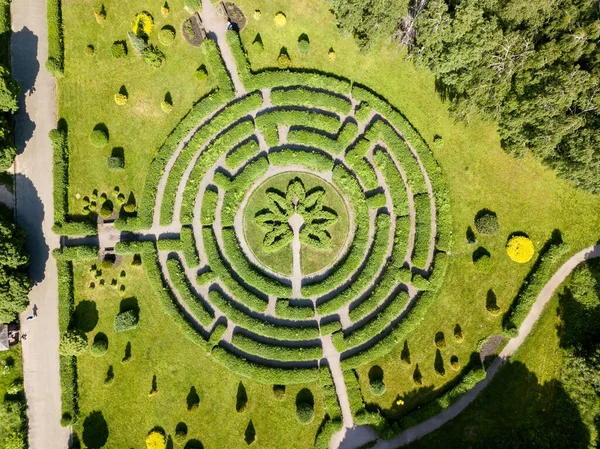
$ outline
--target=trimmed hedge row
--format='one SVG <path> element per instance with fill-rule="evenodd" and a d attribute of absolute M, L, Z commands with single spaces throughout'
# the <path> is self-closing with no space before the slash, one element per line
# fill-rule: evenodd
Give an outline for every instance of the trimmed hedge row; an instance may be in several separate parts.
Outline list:
<path fill-rule="evenodd" d="M 358 135 L 358 126 L 353 122 L 349 121 L 345 121 L 342 126 L 336 138 L 333 138 L 326 134 L 307 129 L 299 128 L 290 129 L 288 133 L 288 143 L 301 145 L 321 149 L 333 155 L 337 155 L 345 151 L 350 144 Z"/>
<path fill-rule="evenodd" d="M 367 198 L 367 204 L 370 210 L 371 209 L 379 209 L 387 206 L 387 199 L 384 193 L 376 193 L 376 194 L 371 196 Z"/>
<path fill-rule="evenodd" d="M 375 228 L 375 234 L 371 251 L 361 271 L 353 283 L 348 285 L 346 289 L 336 294 L 336 296 L 323 303 L 317 305 L 317 314 L 324 315 L 335 312 L 345 305 L 348 304 L 365 290 L 371 282 L 376 282 L 378 274 L 386 264 L 387 253 L 390 241 L 390 233 L 391 219 L 389 215 L 385 214 L 380 214 L 376 217 Z"/>
<path fill-rule="evenodd" d="M 382 99 L 364 87 L 353 83 L 352 90 L 352 96 L 356 99 L 368 103 L 385 116 L 402 134 L 409 142 L 419 157 L 431 183 L 436 202 L 437 228 L 437 248 L 445 252 L 451 251 L 452 241 L 452 231 L 451 214 L 447 188 L 441 168 L 425 142 L 404 116 L 395 109 L 386 101 Z"/>
<path fill-rule="evenodd" d="M 426 279 L 419 274 L 414 274 L 411 282 L 416 289 L 423 290 L 439 291 L 443 283 L 449 262 L 447 253 L 441 252 L 436 252 L 433 259 L 432 266 L 429 277 Z"/>
<path fill-rule="evenodd" d="M 200 266 L 200 259 L 198 253 L 193 229 L 189 227 L 183 227 L 180 232 L 180 236 L 181 244 L 183 251 L 184 258 L 186 263 L 189 268 L 194 268 Z"/>
<path fill-rule="evenodd" d="M 272 90 L 270 98 L 273 105 L 280 106 L 302 106 L 319 108 L 332 111 L 341 115 L 348 115 L 352 108 L 351 102 L 345 97 L 324 91 L 318 91 L 307 89 L 303 87 L 294 87 L 289 89 L 281 88 Z"/>
<path fill-rule="evenodd" d="M 193 220 L 193 211 L 195 203 L 195 199 L 199 189 L 200 184 L 210 167 L 233 146 L 250 136 L 254 131 L 254 126 L 251 117 L 238 123 L 233 127 L 219 135 L 213 142 L 208 145 L 197 160 L 191 172 L 184 189 L 180 215 L 180 220 L 182 224 L 192 224 Z"/>
<path fill-rule="evenodd" d="M 343 369 L 343 375 L 348 397 L 350 408 L 353 416 L 355 416 L 363 411 L 365 406 L 357 375 L 355 371 L 351 369 Z"/>
<path fill-rule="evenodd" d="M 159 251 L 167 251 L 172 252 L 181 251 L 183 246 L 182 245 L 182 241 L 179 239 L 173 238 L 175 239 L 161 239 L 157 240 L 156 244 Z"/>
<path fill-rule="evenodd" d="M 255 156 L 260 152 L 259 144 L 254 136 L 249 139 L 243 142 L 232 150 L 226 157 L 225 161 L 225 165 L 229 170 L 233 170 L 239 166 L 243 163 Z"/>
<path fill-rule="evenodd" d="M 429 254 L 432 218 L 430 197 L 426 194 L 419 194 L 414 196 L 415 217 L 416 221 L 415 225 L 414 248 L 412 258 L 412 262 L 413 266 L 424 269 L 428 259 Z"/>
<path fill-rule="evenodd" d="M 264 312 L 268 306 L 268 301 L 254 294 L 243 287 L 231 274 L 222 259 L 214 233 L 211 227 L 202 229 L 204 249 L 210 267 L 216 276 L 239 302 L 253 311 Z"/>
<path fill-rule="evenodd" d="M 341 324 L 338 318 L 335 320 L 324 324 L 322 323 L 321 322 L 320 327 L 321 335 L 325 336 L 341 330 Z"/>
<path fill-rule="evenodd" d="M 291 305 L 289 299 L 278 299 L 276 303 L 276 308 L 275 315 L 281 318 L 293 320 L 302 320 L 313 319 L 315 316 L 315 312 L 311 304 L 306 306 L 301 306 Z"/>
<path fill-rule="evenodd" d="M 178 189 L 185 172 L 196 154 L 201 150 L 203 146 L 207 145 L 195 165 L 201 164 L 206 169 L 213 164 L 207 165 L 204 161 L 206 155 L 215 156 L 214 161 L 245 137 L 254 132 L 247 129 L 249 123 L 245 122 L 245 128 L 239 129 L 240 123 L 228 129 L 231 124 L 235 124 L 248 114 L 262 105 L 262 97 L 260 93 L 253 93 L 232 104 L 226 106 L 199 128 L 182 149 L 169 173 L 161 206 L 161 224 L 169 225 L 172 221 L 176 196 Z M 208 142 L 214 138 L 213 143 Z"/>
<path fill-rule="evenodd" d="M 425 291 L 416 300 L 403 318 L 394 328 L 389 334 L 372 346 L 360 352 L 345 359 L 341 363 L 343 369 L 357 368 L 389 353 L 397 345 L 406 339 L 406 337 L 418 327 L 427 314 L 436 297 L 435 292 Z"/>
<path fill-rule="evenodd" d="M 370 221 L 365 196 L 359 184 L 350 172 L 342 164 L 337 164 L 333 170 L 333 182 L 350 201 L 353 205 L 356 228 L 353 241 L 346 257 L 332 268 L 328 277 L 319 282 L 301 287 L 303 297 L 313 297 L 330 291 L 343 282 L 359 267 L 368 249 L 369 237 L 369 227 Z"/>
<path fill-rule="evenodd" d="M 206 64 L 209 68 L 209 71 L 218 84 L 220 90 L 224 91 L 231 95 L 235 95 L 235 88 L 232 80 L 228 72 L 220 51 L 219 47 L 215 41 L 209 38 L 202 41 L 202 47 L 205 57 Z"/>
<path fill-rule="evenodd" d="M 317 327 L 294 326 L 295 322 L 290 326 L 285 326 L 273 324 L 251 316 L 233 306 L 232 302 L 224 297 L 219 291 L 214 290 L 209 292 L 209 296 L 211 304 L 222 312 L 237 325 L 242 327 L 255 334 L 279 340 L 302 341 L 316 339 L 319 337 L 319 332 Z"/>
<path fill-rule="evenodd" d="M 165 280 L 161 271 L 158 255 L 154 242 L 150 241 L 133 241 L 131 242 L 118 242 L 115 246 L 115 252 L 120 255 L 131 254 L 141 254 L 144 264 L 146 275 L 148 280 L 156 294 L 162 307 L 166 314 L 172 317 L 177 327 L 194 343 L 198 345 L 204 350 L 208 350 L 207 341 L 186 317 Z"/>
<path fill-rule="evenodd" d="M 326 414 L 333 419 L 341 419 L 342 415 L 341 409 L 338 400 L 331 372 L 328 368 L 320 371 L 319 378 L 323 396 L 323 402 Z"/>
<path fill-rule="evenodd" d="M 253 355 L 269 360 L 289 362 L 298 361 L 311 361 L 320 360 L 324 354 L 321 346 L 295 347 L 288 347 L 272 345 L 255 340 L 244 334 L 238 333 L 234 333 L 232 340 L 232 344 L 244 352 Z"/>
<path fill-rule="evenodd" d="M 279 297 L 288 298 L 292 296 L 292 286 L 286 285 L 275 279 L 265 275 L 255 266 L 248 260 L 240 246 L 234 228 L 222 228 L 223 246 L 223 251 L 230 264 L 233 271 L 248 284 L 266 295 L 278 296 Z"/>
<path fill-rule="evenodd" d="M 221 211 L 221 226 L 234 226 L 234 218 L 237 211 L 246 192 L 256 180 L 265 174 L 269 168 L 269 164 L 266 157 L 260 157 L 250 163 L 230 181 L 228 186 L 224 189 L 226 190 Z"/>
<path fill-rule="evenodd" d="M 314 445 L 314 449 L 329 449 L 329 443 L 334 434 L 342 429 L 343 425 L 341 418 L 332 419 L 327 417 L 323 422 L 319 428 L 316 437 Z"/>
<path fill-rule="evenodd" d="M 377 119 L 369 128 L 365 133 L 365 137 L 374 142 L 380 139 L 384 141 L 389 150 L 395 157 L 399 165 L 404 172 L 413 195 L 427 192 L 427 186 L 418 162 L 406 143 L 389 124 L 385 122 L 381 119 Z"/>
<path fill-rule="evenodd" d="M 172 258 L 166 261 L 166 263 L 170 279 L 174 287 L 178 292 L 181 300 L 186 307 L 193 315 L 204 327 L 208 327 L 212 322 L 214 318 L 214 313 L 206 308 L 205 304 L 200 300 L 194 292 L 185 273 L 184 267 L 178 259 Z"/>
<path fill-rule="evenodd" d="M 385 151 L 381 149 L 377 149 L 373 155 L 373 161 L 382 174 L 386 184 L 392 200 L 393 209 L 396 216 L 403 216 L 408 215 L 410 211 L 407 191 L 401 175 L 389 154 Z"/>
<path fill-rule="evenodd" d="M 365 158 L 366 155 L 372 143 L 362 137 L 345 154 L 345 162 L 352 168 L 356 175 L 365 187 L 365 190 L 373 190 L 380 186 L 375 172 L 373 168 Z"/>
<path fill-rule="evenodd" d="M 227 326 L 225 323 L 219 322 L 214 327 L 208 341 L 208 348 L 212 348 L 218 344 L 226 332 L 227 330 Z"/>
<path fill-rule="evenodd" d="M 46 68 L 52 75 L 59 76 L 63 74 L 64 70 L 64 45 L 63 38 L 62 15 L 62 0 L 47 0 L 47 21 L 48 43 L 48 59 L 46 62 Z"/>
<path fill-rule="evenodd" d="M 66 130 L 60 129 L 54 129 L 50 131 L 49 136 L 53 152 L 53 175 L 54 197 L 54 220 L 53 231 L 59 235 L 86 236 L 97 234 L 97 228 L 95 224 L 89 221 L 79 222 L 69 222 L 68 209 L 68 188 L 69 184 L 68 163 L 69 160 L 68 137 Z"/>
<path fill-rule="evenodd" d="M 343 332 L 336 332 L 332 337 L 334 345 L 339 352 L 343 352 L 349 349 L 362 344 L 376 337 L 384 331 L 389 326 L 392 321 L 398 317 L 400 313 L 409 301 L 409 294 L 401 290 L 387 303 L 386 307 L 362 326 L 345 335 Z"/>
<path fill-rule="evenodd" d="M 201 210 L 201 214 L 200 221 L 203 226 L 208 226 L 212 225 L 215 219 L 216 211 L 218 200 L 218 193 L 210 189 L 206 189 L 203 196 Z"/>
<path fill-rule="evenodd" d="M 267 88 L 295 86 L 301 86 L 313 88 L 319 88 L 335 92 L 341 94 L 349 94 L 352 83 L 348 80 L 329 76 L 314 72 L 303 71 L 275 70 L 266 70 L 253 74 L 241 42 L 239 34 L 232 30 L 226 32 L 226 40 L 229 47 L 236 62 L 240 78 L 242 82 L 247 90 L 253 90 Z"/>
<path fill-rule="evenodd" d="M 281 150 L 270 152 L 268 156 L 270 164 L 277 166 L 296 165 L 301 165 L 313 170 L 323 172 L 331 171 L 333 168 L 334 162 L 328 155 L 315 151 L 301 151 L 289 149 L 281 149 Z"/>
<path fill-rule="evenodd" d="M 217 280 L 216 275 L 213 271 L 209 270 L 201 273 L 196 277 L 196 284 L 201 286 L 205 286 L 206 285 L 211 284 Z"/>
<path fill-rule="evenodd" d="M 285 385 L 307 383 L 313 382 L 317 380 L 319 373 L 319 368 L 276 368 L 257 364 L 229 352 L 221 346 L 217 346 L 212 351 L 211 355 L 216 361 L 231 371 L 239 375 L 267 385 L 281 384 Z"/>
<path fill-rule="evenodd" d="M 539 293 L 555 272 L 555 264 L 565 254 L 569 251 L 569 246 L 562 242 L 550 242 L 545 251 L 539 255 L 535 264 L 522 285 L 508 312 L 503 324 L 503 330 L 506 335 L 513 337 L 518 335 L 518 330 L 528 314 Z"/>
<path fill-rule="evenodd" d="M 66 247 L 58 248 L 54 249 L 52 254 L 57 261 L 70 261 L 85 260 L 94 259 L 98 257 L 99 253 L 99 247 L 92 245 L 79 245 L 77 246 Z"/>

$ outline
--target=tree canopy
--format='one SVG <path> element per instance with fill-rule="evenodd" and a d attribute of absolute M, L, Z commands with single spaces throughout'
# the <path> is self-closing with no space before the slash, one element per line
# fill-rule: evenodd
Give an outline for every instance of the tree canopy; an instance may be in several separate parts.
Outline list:
<path fill-rule="evenodd" d="M 11 322 L 17 314 L 23 311 L 29 304 L 28 295 L 31 285 L 27 272 L 29 257 L 25 249 L 25 234 L 14 222 L 11 210 L 0 204 L 0 322 Z"/>
<path fill-rule="evenodd" d="M 16 113 L 18 108 L 17 97 L 21 90 L 19 83 L 12 78 L 9 70 L 6 68 L 0 65 L 0 110 L 4 112 Z"/>

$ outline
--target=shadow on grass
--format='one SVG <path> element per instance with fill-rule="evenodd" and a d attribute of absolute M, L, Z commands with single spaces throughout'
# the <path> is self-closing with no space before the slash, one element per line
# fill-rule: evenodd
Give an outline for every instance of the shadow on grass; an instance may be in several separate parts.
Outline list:
<path fill-rule="evenodd" d="M 92 411 L 86 418 L 83 424 L 83 432 L 82 439 L 87 448 L 92 449 L 97 449 L 102 447 L 106 444 L 109 434 L 108 425 L 101 411 Z"/>

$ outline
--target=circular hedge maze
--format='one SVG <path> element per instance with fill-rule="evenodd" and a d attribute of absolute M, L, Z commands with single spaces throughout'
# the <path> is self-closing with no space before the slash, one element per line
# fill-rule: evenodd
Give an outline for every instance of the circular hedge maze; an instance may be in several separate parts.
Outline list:
<path fill-rule="evenodd" d="M 322 74 L 285 71 L 250 72 L 237 48 L 232 45 L 244 90 L 235 89 L 227 76 L 222 76 L 220 87 L 193 108 L 169 137 L 153 161 L 138 216 L 121 223 L 121 229 L 150 228 L 158 242 L 121 242 L 116 251 L 142 254 L 150 280 L 156 283 L 164 306 L 193 340 L 204 346 L 212 358 L 238 374 L 269 384 L 303 383 L 319 379 L 321 367 L 340 362 L 342 368 L 355 368 L 390 352 L 424 317 L 444 276 L 450 237 L 449 211 L 441 172 L 426 144 L 403 116 L 378 95 L 349 81 Z M 210 64 L 213 74 L 219 71 L 218 62 Z"/>

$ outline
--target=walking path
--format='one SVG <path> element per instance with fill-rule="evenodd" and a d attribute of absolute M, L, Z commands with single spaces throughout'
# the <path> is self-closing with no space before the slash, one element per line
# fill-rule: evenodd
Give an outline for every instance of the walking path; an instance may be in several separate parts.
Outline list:
<path fill-rule="evenodd" d="M 372 448 L 377 449 L 394 449 L 410 443 L 436 430 L 460 414 L 484 389 L 491 381 L 500 368 L 515 352 L 521 345 L 530 333 L 545 307 L 558 288 L 576 267 L 587 260 L 600 257 L 600 244 L 589 247 L 577 253 L 561 266 L 540 292 L 529 313 L 519 329 L 518 336 L 512 338 L 501 352 L 498 357 L 487 370 L 486 377 L 465 394 L 455 403 L 437 415 L 409 429 L 390 440 L 379 440 Z M 348 439 L 341 442 L 340 449 L 355 449 L 365 443 Z"/>
<path fill-rule="evenodd" d="M 12 31 L 11 47 L 13 76 L 26 90 L 20 99 L 20 108 L 15 120 L 17 145 L 20 153 L 16 159 L 16 202 L 17 220 L 28 233 L 27 244 L 31 257 L 31 275 L 36 282 L 29 296 L 31 305 L 21 316 L 22 333 L 28 336 L 22 343 L 24 370 L 24 383 L 27 406 L 29 448 L 34 449 L 62 449 L 67 447 L 69 430 L 61 427 L 61 391 L 60 387 L 58 345 L 59 341 L 57 268 L 50 251 L 59 246 L 59 238 L 52 232 L 53 208 L 52 151 L 47 133 L 56 125 L 55 82 L 43 67 L 47 56 L 47 41 L 46 0 L 21 0 L 12 2 Z M 26 321 L 26 316 L 31 315 L 34 304 L 39 311 L 36 320 Z"/>

